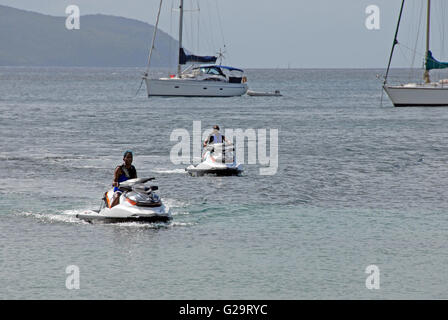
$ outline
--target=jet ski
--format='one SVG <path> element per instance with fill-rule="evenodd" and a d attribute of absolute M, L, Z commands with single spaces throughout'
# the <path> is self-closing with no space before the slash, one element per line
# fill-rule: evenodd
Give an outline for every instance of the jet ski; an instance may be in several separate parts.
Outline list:
<path fill-rule="evenodd" d="M 97 222 L 109 223 L 130 222 L 166 222 L 172 219 L 170 211 L 165 206 L 158 195 L 153 192 L 159 189 L 157 186 L 145 186 L 145 183 L 156 178 L 137 178 L 130 179 L 119 184 L 119 189 L 123 192 L 120 196 L 118 204 L 111 208 L 114 192 L 113 188 L 107 191 L 104 196 L 99 210 L 90 210 L 77 214 L 76 217 L 90 223 Z"/>
<path fill-rule="evenodd" d="M 198 176 L 208 174 L 212 174 L 220 176 L 236 175 L 240 175 L 243 171 L 243 165 L 236 162 L 236 159 L 234 153 L 234 146 L 223 143 L 216 143 L 207 145 L 203 154 L 201 163 L 195 166 L 191 165 L 185 169 L 190 175 L 194 176 Z"/>

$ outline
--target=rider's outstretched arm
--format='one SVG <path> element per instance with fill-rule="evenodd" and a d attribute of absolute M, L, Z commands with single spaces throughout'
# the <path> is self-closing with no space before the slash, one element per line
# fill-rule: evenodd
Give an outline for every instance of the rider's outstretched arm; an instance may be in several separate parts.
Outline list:
<path fill-rule="evenodd" d="M 229 145 L 233 145 L 234 144 L 230 141 L 224 136 L 223 137 L 225 142 L 229 144 Z"/>
<path fill-rule="evenodd" d="M 118 182 L 119 176 L 121 175 L 121 171 L 120 167 L 117 167 L 114 172 L 114 177 L 113 184 L 112 184 L 114 187 L 118 187 L 119 183 Z"/>

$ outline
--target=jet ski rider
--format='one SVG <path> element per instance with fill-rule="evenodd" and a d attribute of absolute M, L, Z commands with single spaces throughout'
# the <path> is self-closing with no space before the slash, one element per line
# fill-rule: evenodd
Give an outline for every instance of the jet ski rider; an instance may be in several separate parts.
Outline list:
<path fill-rule="evenodd" d="M 137 173 L 136 168 L 132 165 L 133 157 L 133 151 L 128 150 L 123 153 L 123 164 L 115 168 L 113 184 L 114 188 L 114 195 L 111 204 L 111 208 L 118 204 L 120 196 L 122 192 L 119 188 L 119 184 L 129 179 L 137 178 Z"/>
<path fill-rule="evenodd" d="M 203 145 L 204 148 L 209 144 L 221 143 L 225 142 L 231 145 L 232 143 L 226 139 L 224 135 L 222 135 L 219 131 L 220 129 L 218 125 L 214 125 L 213 127 L 213 131 L 204 142 Z"/>

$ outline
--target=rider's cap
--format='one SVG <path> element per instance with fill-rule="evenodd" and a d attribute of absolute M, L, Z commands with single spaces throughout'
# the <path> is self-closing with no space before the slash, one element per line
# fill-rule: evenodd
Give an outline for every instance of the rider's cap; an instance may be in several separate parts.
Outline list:
<path fill-rule="evenodd" d="M 128 150 L 124 152 L 123 157 L 124 159 L 129 153 L 133 158 L 133 152 L 130 150 Z"/>

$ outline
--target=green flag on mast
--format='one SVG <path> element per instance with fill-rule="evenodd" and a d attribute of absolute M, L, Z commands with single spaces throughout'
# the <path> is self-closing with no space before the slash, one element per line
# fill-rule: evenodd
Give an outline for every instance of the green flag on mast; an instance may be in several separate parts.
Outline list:
<path fill-rule="evenodd" d="M 448 62 L 440 62 L 436 60 L 433 56 L 431 51 L 428 50 L 426 60 L 425 66 L 426 70 L 439 69 L 448 68 Z"/>

